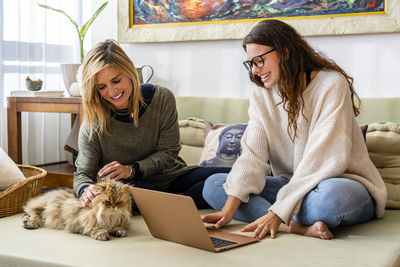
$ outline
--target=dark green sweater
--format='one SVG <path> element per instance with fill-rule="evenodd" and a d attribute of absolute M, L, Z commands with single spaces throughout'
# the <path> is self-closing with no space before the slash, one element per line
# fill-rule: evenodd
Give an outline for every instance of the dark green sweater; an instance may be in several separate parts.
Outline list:
<path fill-rule="evenodd" d="M 79 153 L 76 162 L 76 166 L 77 170 L 74 174 L 74 181 L 73 186 L 75 194 L 79 196 L 79 191 L 84 187 L 96 182 L 97 172 L 105 165 L 113 161 L 117 161 L 124 165 L 129 165 L 138 164 L 142 176 L 134 179 L 149 181 L 161 189 L 167 188 L 172 181 L 178 176 L 198 166 L 188 166 L 178 155 L 181 148 L 179 136 L 179 130 L 175 100 L 173 93 L 167 89 L 160 86 L 154 86 L 155 90 L 153 98 L 144 113 L 140 115 L 138 127 L 134 126 L 133 122 L 122 122 L 114 118 L 111 120 L 110 129 L 110 136 L 101 135 L 96 132 L 94 132 L 90 140 L 88 126 L 84 121 L 81 126 L 78 141 Z"/>

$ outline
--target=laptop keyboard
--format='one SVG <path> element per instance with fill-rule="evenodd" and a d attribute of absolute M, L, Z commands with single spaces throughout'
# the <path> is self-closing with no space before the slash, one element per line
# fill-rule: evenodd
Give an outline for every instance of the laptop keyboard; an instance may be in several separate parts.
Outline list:
<path fill-rule="evenodd" d="M 210 237 L 215 248 L 219 248 L 235 244 L 238 244 L 235 242 L 230 241 L 222 239 L 221 239 L 214 237 Z"/>

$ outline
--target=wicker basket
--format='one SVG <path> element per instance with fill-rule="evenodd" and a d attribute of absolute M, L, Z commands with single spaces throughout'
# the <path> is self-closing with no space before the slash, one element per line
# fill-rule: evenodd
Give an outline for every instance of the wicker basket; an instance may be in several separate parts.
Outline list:
<path fill-rule="evenodd" d="M 12 186 L 5 191 L 0 192 L 0 218 L 13 215 L 18 213 L 22 211 L 24 205 L 30 198 L 41 194 L 43 186 L 43 178 L 46 176 L 47 172 L 40 168 L 32 166 L 22 165 L 18 165 L 18 166 L 26 178 L 26 179 Z"/>

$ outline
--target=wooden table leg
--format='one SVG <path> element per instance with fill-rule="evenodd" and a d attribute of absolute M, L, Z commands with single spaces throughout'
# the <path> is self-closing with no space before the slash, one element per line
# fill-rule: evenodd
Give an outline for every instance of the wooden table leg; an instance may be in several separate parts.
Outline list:
<path fill-rule="evenodd" d="M 71 113 L 71 128 L 72 128 L 76 119 L 77 115 L 78 114 L 75 114 Z"/>
<path fill-rule="evenodd" d="M 7 111 L 8 125 L 7 123 L 8 131 L 8 154 L 12 160 L 16 163 L 21 164 L 22 162 L 22 148 L 21 125 L 21 113 L 17 112 L 15 99 L 9 99 L 7 103 Z"/>
<path fill-rule="evenodd" d="M 84 106 L 80 105 L 79 109 L 79 113 L 78 116 L 79 114 L 80 125 L 81 125 L 84 119 L 83 108 L 83 107 Z"/>

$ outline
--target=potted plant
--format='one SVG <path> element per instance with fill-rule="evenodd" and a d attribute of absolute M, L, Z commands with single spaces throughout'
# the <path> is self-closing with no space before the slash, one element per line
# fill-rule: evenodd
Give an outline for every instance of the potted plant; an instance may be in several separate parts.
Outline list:
<path fill-rule="evenodd" d="M 108 1 L 100 6 L 94 13 L 90 19 L 79 29 L 78 23 L 73 19 L 63 10 L 54 8 L 50 6 L 42 4 L 37 4 L 46 9 L 52 10 L 66 16 L 76 29 L 79 38 L 80 52 L 80 59 L 81 63 L 83 62 L 84 54 L 83 44 L 84 38 L 89 28 L 94 21 L 101 12 L 107 5 Z M 81 64 L 61 64 L 61 71 L 63 75 L 64 83 L 68 92 L 71 94 L 69 90 L 72 83 L 76 82 L 76 74 L 80 65 Z"/>
<path fill-rule="evenodd" d="M 76 29 L 78 34 L 80 46 L 80 50 L 81 64 L 83 61 L 84 55 L 83 44 L 84 38 L 88 29 L 97 17 L 101 12 L 107 5 L 108 1 L 101 5 L 87 22 L 79 29 L 79 27 L 76 21 L 69 16 L 66 12 L 60 9 L 56 9 L 47 5 L 39 4 L 38 5 L 42 7 L 62 14 L 67 17 L 74 26 Z"/>

